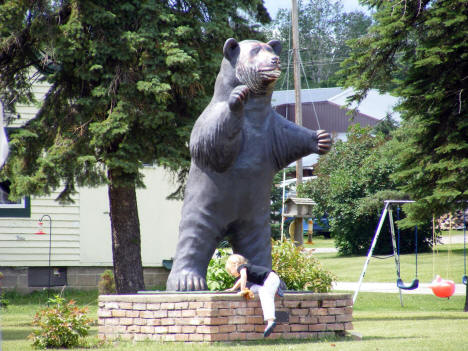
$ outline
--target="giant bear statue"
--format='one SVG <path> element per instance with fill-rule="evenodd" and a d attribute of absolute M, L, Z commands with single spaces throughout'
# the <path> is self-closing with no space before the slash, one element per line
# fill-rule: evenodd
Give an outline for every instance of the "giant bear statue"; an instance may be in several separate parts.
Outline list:
<path fill-rule="evenodd" d="M 179 239 L 173 264 L 165 289 L 172 291 L 207 290 L 206 273 L 208 264 L 218 244 L 224 238 L 228 238 L 235 253 L 241 254 L 254 264 L 271 267 L 270 196 L 273 177 L 280 170 L 296 160 L 311 153 L 323 154 L 329 150 L 331 143 L 330 135 L 324 131 L 313 131 L 295 124 L 282 117 L 272 109 L 271 102 L 273 87 L 281 72 L 279 57 L 281 46 L 279 41 L 274 40 L 267 43 L 251 40 L 238 42 L 233 38 L 226 40 L 223 51 L 224 56 L 216 81 L 212 100 L 196 121 L 190 137 L 191 166 L 187 182 L 180 226 Z"/>

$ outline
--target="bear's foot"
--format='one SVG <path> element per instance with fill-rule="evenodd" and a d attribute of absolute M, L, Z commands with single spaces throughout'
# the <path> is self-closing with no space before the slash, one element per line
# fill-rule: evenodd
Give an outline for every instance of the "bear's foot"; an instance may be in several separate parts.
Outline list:
<path fill-rule="evenodd" d="M 170 275 L 169 275 L 166 287 L 166 291 L 193 291 L 208 290 L 205 277 L 195 272 L 178 272 L 171 271 Z"/>

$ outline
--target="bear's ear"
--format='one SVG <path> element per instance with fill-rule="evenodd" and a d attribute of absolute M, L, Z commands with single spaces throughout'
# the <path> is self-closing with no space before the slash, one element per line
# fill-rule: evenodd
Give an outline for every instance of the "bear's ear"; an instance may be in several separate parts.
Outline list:
<path fill-rule="evenodd" d="M 275 54 L 279 56 L 281 52 L 282 46 L 280 41 L 276 40 L 272 40 L 267 43 L 271 48 L 272 46 L 272 48 L 275 53 Z"/>
<path fill-rule="evenodd" d="M 237 41 L 233 38 L 228 38 L 230 39 L 227 39 L 224 45 L 223 52 L 224 57 L 228 60 L 231 61 L 234 56 L 239 52 L 239 45 Z"/>

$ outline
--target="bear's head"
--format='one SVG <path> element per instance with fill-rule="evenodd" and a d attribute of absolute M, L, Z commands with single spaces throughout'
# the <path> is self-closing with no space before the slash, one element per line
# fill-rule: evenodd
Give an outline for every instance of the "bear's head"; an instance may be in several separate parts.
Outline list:
<path fill-rule="evenodd" d="M 239 42 L 230 37 L 225 43 L 223 50 L 224 58 L 234 70 L 231 78 L 237 82 L 231 82 L 233 86 L 242 84 L 247 85 L 251 93 L 255 95 L 263 95 L 273 90 L 274 85 L 281 74 L 279 55 L 281 51 L 281 43 L 275 39 L 266 43 L 253 40 L 247 40 Z"/>

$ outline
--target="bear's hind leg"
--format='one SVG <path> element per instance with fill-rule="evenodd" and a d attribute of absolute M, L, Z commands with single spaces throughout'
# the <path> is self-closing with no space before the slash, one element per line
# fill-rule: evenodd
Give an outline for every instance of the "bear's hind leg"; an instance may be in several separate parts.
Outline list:
<path fill-rule="evenodd" d="M 236 234 L 232 237 L 231 242 L 234 252 L 239 254 L 248 259 L 250 263 L 270 268 L 272 263 L 271 252 L 271 233 L 269 221 L 269 216 L 265 216 L 264 218 L 259 218 L 249 221 L 245 221 L 239 226 Z"/>
<path fill-rule="evenodd" d="M 171 291 L 182 291 L 207 290 L 206 275 L 208 265 L 217 245 L 221 238 L 220 231 L 214 228 L 212 223 L 204 221 L 191 221 L 186 219 L 181 223 L 179 240 L 173 265 L 167 281 L 166 290 Z"/>

